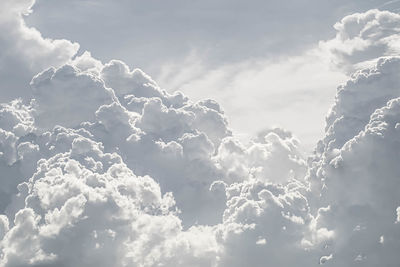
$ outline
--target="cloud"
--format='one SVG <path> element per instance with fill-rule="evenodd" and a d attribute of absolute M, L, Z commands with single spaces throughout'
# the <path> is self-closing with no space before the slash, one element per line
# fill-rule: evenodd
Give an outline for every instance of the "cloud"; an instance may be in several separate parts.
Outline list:
<path fill-rule="evenodd" d="M 79 45 L 66 40 L 54 40 L 42 37 L 39 31 L 33 28 L 26 26 L 23 17 L 31 12 L 31 8 L 35 1 L 31 0 L 14 1 L 10 0 L 5 0 L 0 3 L 0 47 L 2 54 L 0 64 L 0 78 L 2 82 L 0 89 L 0 102 L 6 102 L 19 97 L 29 99 L 32 95 L 29 88 L 29 82 L 33 76 L 44 69 L 52 66 L 58 67 L 69 61 L 78 51 Z"/>
<path fill-rule="evenodd" d="M 319 225 L 334 231 L 337 237 L 332 244 L 330 249 L 335 256 L 332 261 L 338 266 L 348 265 L 352 266 L 358 263 L 353 261 L 362 261 L 363 266 L 376 266 L 384 261 L 386 266 L 394 266 L 399 262 L 396 253 L 400 247 L 398 229 L 393 219 L 393 211 L 397 209 L 398 202 L 394 196 L 400 194 L 398 177 L 399 169 L 397 161 L 398 155 L 399 131 L 398 133 L 400 99 L 396 98 L 389 101 L 387 105 L 375 111 L 365 128 L 343 146 L 337 155 L 327 163 L 322 165 L 318 171 L 322 175 L 324 185 L 321 195 L 321 202 L 329 204 L 330 209 L 319 218 Z"/>
<path fill-rule="evenodd" d="M 243 185 L 231 183 L 252 179 L 262 185 L 279 178 L 280 172 L 285 177 L 278 180 L 283 183 L 289 179 L 302 177 L 305 171 L 305 163 L 297 148 L 298 143 L 291 134 L 279 129 L 264 132 L 249 145 L 243 144 L 232 135 L 223 112 L 218 104 L 210 99 L 193 103 L 180 93 L 168 94 L 143 75 L 127 75 L 125 83 L 113 85 L 118 93 L 108 86 L 119 77 L 132 73 L 126 65 L 121 72 L 109 72 L 107 78 L 101 76 L 114 64 L 125 64 L 113 62 L 99 65 L 87 55 L 75 61 L 77 66 L 69 65 L 48 69 L 40 73 L 32 80 L 33 99 L 28 106 L 18 100 L 2 106 L 2 129 L 5 138 L 0 140 L 3 153 L 1 169 L 7 178 L 2 181 L 2 227 L 1 255 L 3 266 L 40 265 L 56 266 L 63 265 L 69 266 L 82 264 L 103 266 L 132 264 L 140 266 L 154 266 L 161 263 L 171 266 L 213 266 L 229 259 L 219 260 L 226 241 L 218 238 L 220 232 L 232 222 L 223 219 L 232 207 L 227 208 L 227 198 L 231 198 L 224 189 Z M 220 163 L 229 161 L 227 152 L 217 148 L 232 141 L 245 152 L 236 155 L 239 169 L 256 170 L 252 176 L 246 173 L 233 179 Z M 276 165 L 274 154 L 283 164 Z M 285 215 L 289 221 L 299 219 Z"/>
<path fill-rule="evenodd" d="M 19 187 L 25 187 L 17 197 L 25 199 L 25 205 L 15 213 L 15 219 L 1 242 L 2 252 L 2 266 L 42 265 L 51 266 L 71 266 L 84 264 L 88 266 L 123 266 L 127 265 L 144 266 L 154 266 L 171 260 L 179 266 L 200 266 L 209 265 L 212 260 L 212 247 L 216 245 L 211 235 L 207 237 L 207 228 L 194 229 L 183 233 L 180 221 L 173 212 L 174 199 L 170 193 L 162 195 L 158 184 L 149 177 L 137 177 L 125 166 L 118 155 L 103 153 L 100 145 L 82 137 L 74 138 L 71 151 L 64 154 L 59 154 L 47 160 L 43 159 L 38 162 L 38 170 L 29 182 L 24 183 Z"/>
<path fill-rule="evenodd" d="M 115 96 L 113 91 L 105 87 L 104 82 L 87 73 L 82 72 L 70 65 L 65 65 L 58 69 L 51 68 L 37 75 L 32 79 L 31 84 L 34 100 L 32 104 L 34 107 L 34 115 L 36 124 L 40 127 L 46 129 L 50 129 L 56 125 L 71 127 L 77 126 L 82 122 L 92 121 L 95 117 L 95 111 L 101 106 L 105 104 L 111 104 L 114 100 Z"/>
<path fill-rule="evenodd" d="M 235 182 L 239 181 L 249 175 L 258 179 L 278 183 L 283 183 L 291 179 L 302 179 L 306 172 L 306 163 L 300 149 L 298 140 L 289 133 L 277 128 L 278 129 L 267 130 L 260 133 L 258 138 L 246 145 L 241 144 L 236 138 L 225 138 L 218 149 L 218 154 L 216 158 L 219 164 L 229 178 L 228 180 Z"/>
<path fill-rule="evenodd" d="M 324 229 L 318 230 L 310 226 L 314 220 L 310 212 L 307 199 L 303 194 L 307 189 L 301 183 L 295 182 L 280 185 L 264 183 L 260 181 L 252 180 L 252 181 L 234 184 L 226 188 L 227 198 L 227 208 L 224 213 L 224 220 L 216 232 L 219 241 L 223 245 L 220 266 L 242 266 L 250 264 L 252 266 L 265 266 L 265 263 L 276 266 L 293 266 L 299 264 L 306 266 L 316 266 L 320 256 L 325 251 L 318 249 L 333 237 L 333 233 Z"/>
<path fill-rule="evenodd" d="M 397 266 L 400 246 L 399 225 L 399 156 L 400 102 L 398 73 L 400 61 L 397 57 L 380 58 L 374 66 L 358 71 L 338 89 L 334 104 L 327 118 L 325 135 L 313 156 L 306 162 L 299 142 L 291 133 L 280 128 L 266 129 L 246 143 L 231 129 L 223 109 L 215 100 L 192 101 L 182 93 L 168 93 L 140 69 L 132 69 L 122 61 L 113 60 L 104 64 L 87 52 L 59 66 L 41 70 L 30 82 L 31 96 L 0 105 L 0 266 L 215 266 L 314 266 L 322 264 L 329 266 Z M 242 81 L 254 71 L 233 77 Z"/>
<path fill-rule="evenodd" d="M 368 68 L 355 72 L 349 80 L 344 84 L 338 87 L 338 91 L 336 96 L 335 103 L 328 113 L 326 129 L 327 133 L 323 141 L 325 146 L 329 146 L 329 149 L 340 148 L 350 139 L 361 131 L 368 122 L 372 113 L 377 109 L 383 107 L 389 100 L 400 96 L 399 83 L 400 85 L 400 79 L 398 75 L 400 68 L 400 57 L 390 57 L 388 58 L 381 58 L 374 67 Z"/>
<path fill-rule="evenodd" d="M 400 14 L 374 9 L 364 13 L 357 13 L 346 16 L 339 22 L 333 25 L 337 32 L 335 38 L 322 43 L 321 41 L 320 45 L 323 49 L 327 49 L 332 55 L 333 63 L 339 67 L 344 69 L 349 72 L 356 70 L 363 66 L 369 65 L 373 65 L 377 58 L 384 56 L 389 56 L 398 55 L 400 51 Z"/>
<path fill-rule="evenodd" d="M 394 196 L 398 195 L 400 186 L 397 176 L 399 172 L 397 160 L 398 156 L 399 131 L 399 84 L 398 75 L 399 61 L 398 57 L 387 57 L 379 60 L 374 67 L 361 70 L 355 73 L 349 81 L 338 89 L 335 103 L 327 118 L 326 136 L 319 144 L 318 152 L 310 166 L 310 175 L 308 176 L 314 196 L 309 197 L 311 208 L 323 211 L 317 220 L 319 227 L 325 227 L 335 233 L 335 238 L 330 245 L 328 251 L 333 254 L 333 258 L 328 262 L 336 266 L 354 266 L 362 262 L 363 266 L 376 266 L 382 263 L 383 258 L 386 266 L 394 266 L 399 262 L 396 252 L 400 247 L 398 230 L 393 218 L 393 213 L 398 206 L 398 202 Z"/>
<path fill-rule="evenodd" d="M 149 77 L 139 70 L 131 70 L 123 62 L 112 61 L 104 65 L 86 53 L 69 64 L 56 68 L 47 69 L 34 77 L 31 83 L 33 98 L 30 104 L 26 106 L 19 102 L 14 102 L 16 112 L 26 116 L 19 124 L 24 123 L 25 130 L 19 135 L 14 134 L 14 125 L 5 127 L 3 147 L 7 148 L 4 168 L 7 173 L 12 169 L 23 179 L 28 180 L 35 170 L 35 160 L 68 152 L 73 143 L 67 132 L 72 128 L 74 133 L 102 144 L 107 152 L 120 154 L 128 166 L 138 175 L 151 175 L 162 187 L 163 193 L 173 192 L 185 226 L 190 226 L 196 222 L 210 224 L 218 223 L 225 208 L 225 196 L 223 192 L 209 191 L 213 182 L 220 180 L 230 183 L 248 178 L 250 172 L 253 176 L 266 181 L 285 181 L 292 178 L 301 178 L 305 171 L 305 162 L 298 148 L 298 142 L 287 133 L 280 132 L 272 133 L 248 146 L 235 141 L 223 111 L 216 101 L 208 100 L 192 102 L 181 93 L 170 94 L 161 89 Z M 242 161 L 238 169 L 251 170 L 243 175 L 228 173 L 223 165 L 228 163 L 226 152 L 217 148 L 231 139 L 246 150 L 243 155 L 237 155 L 236 161 Z M 16 191 L 16 185 L 22 181 L 17 179 L 11 184 L 7 199 Z M 211 206 L 215 209 L 210 211 Z"/>
<path fill-rule="evenodd" d="M 194 5 L 173 0 L 161 4 L 156 1 L 118 1 L 102 0 L 94 1 L 64 0 L 40 1 L 33 8 L 34 12 L 26 18 L 28 25 L 33 25 L 42 31 L 45 36 L 57 36 L 79 41 L 82 47 L 89 50 L 105 63 L 114 58 L 122 59 L 129 65 L 142 68 L 155 79 L 161 87 L 171 92 L 181 90 L 194 101 L 210 96 L 224 107 L 232 129 L 242 132 L 251 131 L 252 135 L 267 127 L 282 127 L 293 131 L 310 152 L 313 148 L 316 140 L 323 137 L 324 114 L 330 105 L 335 93 L 334 87 L 347 79 L 339 70 L 331 70 L 323 58 L 308 55 L 309 51 L 318 45 L 318 41 L 332 39 L 337 31 L 331 26 L 345 15 L 376 8 L 396 10 L 400 3 L 390 3 L 386 0 L 321 1 L 317 0 L 284 2 L 253 1 L 251 5 L 242 1 L 231 0 L 218 2 L 205 0 Z M 286 98 L 287 104 L 281 105 L 280 98 Z M 64 14 L 54 15 L 60 8 Z M 263 124 L 255 120 L 261 115 Z M 307 103 L 312 103 L 313 108 L 308 108 Z M 97 27 L 101 22 L 102 30 Z"/>
<path fill-rule="evenodd" d="M 316 140 L 323 137 L 324 116 L 334 96 L 336 86 L 347 79 L 346 75 L 330 66 L 327 54 L 316 45 L 294 56 L 285 56 L 272 60 L 268 58 L 251 59 L 236 63 L 213 67 L 209 67 L 203 60 L 207 55 L 193 53 L 184 60 L 163 65 L 161 72 L 156 78 L 160 85 L 171 90 L 180 90 L 192 99 L 199 100 L 205 95 L 213 98 L 223 107 L 233 130 L 238 133 L 248 133 L 254 135 L 268 127 L 279 127 L 292 130 L 310 152 L 313 148 Z"/>

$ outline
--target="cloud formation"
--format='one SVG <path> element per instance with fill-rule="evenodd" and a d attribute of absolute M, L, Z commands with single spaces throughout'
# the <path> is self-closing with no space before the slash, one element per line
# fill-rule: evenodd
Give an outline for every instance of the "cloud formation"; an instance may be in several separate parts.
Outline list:
<path fill-rule="evenodd" d="M 326 157 L 316 171 L 317 177 L 310 177 L 317 180 L 316 184 L 322 179 L 321 199 L 318 204 L 325 203 L 328 207 L 320 216 L 318 222 L 320 226 L 334 231 L 336 237 L 328 249 L 334 254 L 332 261 L 336 266 L 356 266 L 360 263 L 364 266 L 376 266 L 384 262 L 385 266 L 396 266 L 399 260 L 396 252 L 400 247 L 400 238 L 395 216 L 398 200 L 396 196 L 400 193 L 400 189 L 398 177 L 399 169 L 397 160 L 399 156 L 399 116 L 400 98 L 394 98 L 381 108 L 374 111 L 368 123 L 357 135 L 352 138 L 337 152 L 330 150 L 325 152 Z"/>
<path fill-rule="evenodd" d="M 67 51 L 65 61 L 57 61 L 59 65 L 39 70 L 29 84 L 30 95 L 0 105 L 0 267 L 35 266 L 259 266 L 319 266 L 398 266 L 400 245 L 399 202 L 400 101 L 399 58 L 392 55 L 379 59 L 374 66 L 356 72 L 337 92 L 334 105 L 328 114 L 325 134 L 309 161 L 304 158 L 299 141 L 289 132 L 279 128 L 265 130 L 248 142 L 244 142 L 232 131 L 222 108 L 213 100 L 192 101 L 180 92 L 171 94 L 160 88 L 157 83 L 139 69 L 132 69 L 122 61 L 112 60 L 105 64 L 86 53 L 72 59 Z M 4 6 L 15 12 L 9 20 L 23 22 L 21 15 L 33 2 L 4 2 Z"/>
<path fill-rule="evenodd" d="M 142 75 L 128 75 L 126 91 L 122 86 L 116 92 L 108 87 L 111 78 L 99 78 L 114 64 L 125 67 L 122 63 L 111 62 L 98 71 L 82 70 L 75 66 L 66 65 L 57 69 L 51 68 L 35 76 L 31 83 L 34 97 L 30 105 L 25 105 L 19 100 L 3 105 L 2 171 L 4 175 L 2 190 L 2 255 L 2 266 L 40 265 L 74 265 L 79 264 L 107 266 L 112 262 L 116 267 L 131 264 L 139 266 L 154 266 L 170 262 L 168 266 L 211 266 L 218 263 L 224 240 L 217 237 L 224 227 L 223 214 L 228 212 L 227 191 L 232 182 L 257 181 L 262 184 L 274 181 L 284 182 L 305 175 L 305 161 L 297 150 L 298 142 L 288 133 L 278 129 L 265 132 L 247 146 L 232 137 L 222 110 L 216 102 L 209 100 L 193 103 L 181 94 L 170 95 Z M 113 75 L 118 76 L 136 72 L 126 69 Z M 237 162 L 235 169 L 228 165 L 230 159 Z M 138 88 L 149 88 L 145 97 Z M 230 156 L 225 149 L 238 150 Z M 215 226 L 194 226 L 199 223 Z M 78 251 L 82 256 L 76 259 Z M 104 260 L 99 255 L 108 256 Z"/>

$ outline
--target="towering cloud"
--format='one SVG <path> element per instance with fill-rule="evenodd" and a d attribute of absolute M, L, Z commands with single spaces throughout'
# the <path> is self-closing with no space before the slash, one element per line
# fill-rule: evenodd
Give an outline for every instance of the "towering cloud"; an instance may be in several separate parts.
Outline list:
<path fill-rule="evenodd" d="M 387 266 L 396 266 L 399 260 L 396 252 L 400 247 L 399 227 L 396 223 L 396 211 L 398 204 L 398 195 L 400 191 L 400 182 L 398 178 L 399 168 L 398 160 L 399 152 L 400 98 L 391 99 L 384 107 L 375 110 L 364 129 L 351 139 L 332 157 L 322 163 L 317 169 L 318 179 L 324 181 L 319 204 L 324 203 L 329 206 L 318 220 L 320 226 L 333 230 L 336 236 L 329 249 L 334 255 L 332 261 L 337 266 L 357 266 L 360 262 L 364 266 L 377 266 L 383 263 Z"/>
<path fill-rule="evenodd" d="M 327 116 L 326 135 L 323 141 L 327 149 L 341 148 L 345 143 L 363 129 L 368 122 L 372 113 L 377 109 L 383 107 L 389 100 L 400 96 L 400 91 L 399 87 L 400 81 L 400 57 L 390 57 L 386 58 L 380 58 L 375 66 L 355 72 L 347 82 L 339 87 L 334 105 Z"/>
<path fill-rule="evenodd" d="M 335 237 L 328 249 L 333 255 L 329 262 L 334 266 L 375 266 L 379 265 L 396 266 L 399 260 L 396 253 L 400 247 L 400 238 L 396 221 L 396 212 L 400 187 L 398 163 L 399 125 L 399 108 L 400 86 L 399 73 L 400 61 L 399 57 L 384 57 L 378 59 L 375 66 L 360 70 L 353 74 L 349 81 L 339 87 L 334 105 L 327 116 L 326 136 L 319 144 L 316 155 L 310 167 L 310 173 L 308 177 L 312 189 L 310 201 L 313 208 L 323 211 L 318 219 L 318 225 L 331 230 L 335 233 Z"/>

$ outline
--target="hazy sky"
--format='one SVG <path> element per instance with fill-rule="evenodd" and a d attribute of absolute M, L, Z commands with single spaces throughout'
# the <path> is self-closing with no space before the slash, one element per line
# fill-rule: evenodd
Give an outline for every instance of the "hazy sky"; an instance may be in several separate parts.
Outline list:
<path fill-rule="evenodd" d="M 326 112 L 331 105 L 337 86 L 347 79 L 342 70 L 330 65 L 328 56 L 318 50 L 318 41 L 333 39 L 336 33 L 333 25 L 346 15 L 375 8 L 396 11 L 400 8 L 400 1 L 369 0 L 343 1 L 335 0 L 251 1 L 224 0 L 216 1 L 152 0 L 148 1 L 122 0 L 117 1 L 105 0 L 91 1 L 87 0 L 53 1 L 38 0 L 33 8 L 34 12 L 26 20 L 28 25 L 36 26 L 45 37 L 64 38 L 80 43 L 81 51 L 90 50 L 92 55 L 102 60 L 122 59 L 132 67 L 140 68 L 153 77 L 160 86 L 171 92 L 180 90 L 195 100 L 210 98 L 217 100 L 226 112 L 232 128 L 244 134 L 253 135 L 263 129 L 278 126 L 291 130 L 310 151 L 321 136 L 322 138 Z"/>

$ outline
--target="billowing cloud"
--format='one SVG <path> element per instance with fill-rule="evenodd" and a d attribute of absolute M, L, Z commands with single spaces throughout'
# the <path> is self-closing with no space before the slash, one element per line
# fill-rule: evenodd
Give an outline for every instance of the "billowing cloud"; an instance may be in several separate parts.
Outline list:
<path fill-rule="evenodd" d="M 334 64 L 339 66 L 350 72 L 366 65 L 373 65 L 375 60 L 379 57 L 397 55 L 400 53 L 400 14 L 375 9 L 364 13 L 357 13 L 346 16 L 339 22 L 333 25 L 337 32 L 335 38 L 325 42 L 321 42 L 320 46 L 330 51 L 333 55 L 332 59 Z"/>
<path fill-rule="evenodd" d="M 364 266 L 374 266 L 381 265 L 383 260 L 386 266 L 397 266 L 399 259 L 396 253 L 400 247 L 400 237 L 398 233 L 398 226 L 393 215 L 397 208 L 400 185 L 398 178 L 399 169 L 398 165 L 399 123 L 399 105 L 400 89 L 399 70 L 400 62 L 398 57 L 387 57 L 379 59 L 375 66 L 358 71 L 352 76 L 348 82 L 338 88 L 335 104 L 330 111 L 327 118 L 326 136 L 319 144 L 316 155 L 311 163 L 308 179 L 311 184 L 311 195 L 309 199 L 312 209 L 319 209 L 318 223 L 319 227 L 327 228 L 335 233 L 335 238 L 329 246 L 328 250 L 333 256 L 327 263 L 337 266 L 356 266 L 360 263 Z"/>
<path fill-rule="evenodd" d="M 86 266 L 124 266 L 128 265 L 141 266 L 154 266 L 170 261 L 177 263 L 177 266 L 200 266 L 209 265 L 213 258 L 212 253 L 216 243 L 213 237 L 205 227 L 193 229 L 183 233 L 180 221 L 173 212 L 174 200 L 170 193 L 162 195 L 158 184 L 149 177 L 137 177 L 123 164 L 118 154 L 107 154 L 102 152 L 101 145 L 82 137 L 78 137 L 73 140 L 70 152 L 59 154 L 47 160 L 43 159 L 38 162 L 38 169 L 29 182 L 20 184 L 18 194 L 13 204 L 17 210 L 12 224 L 4 227 L 10 227 L 1 242 L 2 252 L 2 266 L 44 265 L 49 266 L 71 266 L 84 264 Z M 25 199 L 25 203 L 18 211 L 19 199 Z"/>
<path fill-rule="evenodd" d="M 2 225 L 2 266 L 41 265 L 74 265 L 81 264 L 106 266 L 112 263 L 116 266 L 131 264 L 142 266 L 154 266 L 161 263 L 171 266 L 213 266 L 219 261 L 225 241 L 218 238 L 225 217 L 228 194 L 227 189 L 232 183 L 250 179 L 262 179 L 262 184 L 272 181 L 285 182 L 290 179 L 303 177 L 306 163 L 297 149 L 298 142 L 288 133 L 278 129 L 264 132 L 250 144 L 244 145 L 232 135 L 222 109 L 215 101 L 206 100 L 193 103 L 180 93 L 172 95 L 160 89 L 150 78 L 139 71 L 132 71 L 120 61 L 99 65 L 86 54 L 85 65 L 79 57 L 75 66 L 67 65 L 42 71 L 31 82 L 33 98 L 28 106 L 18 100 L 2 106 L 2 172 L 5 176 L 2 182 Z M 236 173 L 234 178 L 226 169 L 229 155 L 225 148 L 231 141 L 244 150 L 235 156 L 238 169 L 251 169 L 251 173 Z M 221 227 L 193 226 L 198 223 L 217 225 L 222 222 Z M 126 79 L 124 83 L 112 83 L 122 76 Z M 117 64 L 121 69 L 113 73 L 110 68 Z M 279 160 L 274 160 L 274 153 Z"/>
<path fill-rule="evenodd" d="M 295 138 L 290 133 L 278 128 L 261 132 L 258 137 L 246 146 L 242 144 L 235 138 L 225 138 L 219 147 L 217 156 L 218 164 L 223 168 L 230 181 L 240 181 L 244 177 L 249 175 L 260 180 L 268 181 L 278 183 L 286 182 L 290 179 L 302 179 L 306 172 L 306 163 L 299 147 L 299 141 Z"/>
<path fill-rule="evenodd" d="M 328 115 L 325 136 L 320 142 L 313 157 L 306 161 L 299 142 L 290 132 L 277 128 L 265 130 L 248 142 L 242 140 L 232 131 L 222 108 L 213 100 L 192 101 L 182 93 L 169 94 L 140 69 L 132 69 L 122 61 L 112 60 L 105 64 L 94 58 L 87 52 L 65 63 L 38 71 L 30 83 L 30 95 L 0 105 L 0 267 L 35 266 L 237 266 L 318 266 L 398 266 L 400 248 L 399 211 L 400 105 L 399 57 L 386 57 L 377 60 L 375 66 L 358 71 L 338 90 L 334 105 Z M 21 10 L 28 10 L 31 2 L 17 2 L 15 15 L 21 23 Z"/>
<path fill-rule="evenodd" d="M 247 182 L 232 185 L 226 188 L 227 198 L 227 208 L 224 213 L 224 222 L 219 227 L 216 233 L 219 241 L 223 246 L 220 266 L 242 266 L 246 265 L 257 266 L 264 266 L 268 264 L 274 266 L 294 266 L 299 264 L 303 266 L 317 266 L 320 257 L 324 255 L 323 246 L 332 238 L 334 233 L 324 228 L 317 229 L 314 225 L 315 218 L 311 215 L 307 199 L 303 194 L 307 191 L 303 184 L 296 182 L 289 183 L 284 186 L 270 184 L 254 180 Z"/>
<path fill-rule="evenodd" d="M 111 104 L 115 97 L 113 91 L 105 87 L 104 83 L 99 79 L 87 73 L 83 73 L 71 65 L 66 65 L 56 70 L 53 68 L 47 70 L 34 77 L 31 82 L 31 86 L 34 99 L 33 101 L 35 121 L 38 126 L 45 129 L 51 128 L 57 125 L 72 127 L 77 126 L 82 122 L 92 121 L 95 117 L 95 112 L 102 104 Z"/>
<path fill-rule="evenodd" d="M 326 135 L 323 141 L 325 145 L 329 147 L 329 149 L 340 148 L 350 139 L 361 131 L 368 122 L 372 113 L 377 109 L 383 107 L 389 100 L 400 96 L 400 91 L 399 87 L 400 81 L 400 77 L 398 74 L 400 71 L 400 57 L 380 58 L 375 66 L 363 69 L 354 73 L 350 79 L 344 84 L 338 87 L 338 91 L 336 97 L 335 102 L 327 117 Z"/>
<path fill-rule="evenodd" d="M 397 266 L 399 258 L 396 252 L 400 249 L 400 242 L 399 227 L 396 223 L 393 215 L 398 205 L 398 196 L 400 192 L 400 183 L 398 178 L 399 168 L 398 160 L 399 156 L 399 132 L 400 98 L 391 99 L 384 107 L 375 110 L 364 129 L 351 139 L 326 163 L 321 165 L 317 172 L 323 181 L 323 187 L 318 205 L 324 203 L 330 207 L 319 217 L 318 225 L 334 231 L 336 237 L 328 249 L 334 255 L 332 261 L 337 266 L 355 266 L 360 263 L 364 266 L 376 266 L 383 263 L 387 266 Z"/>

